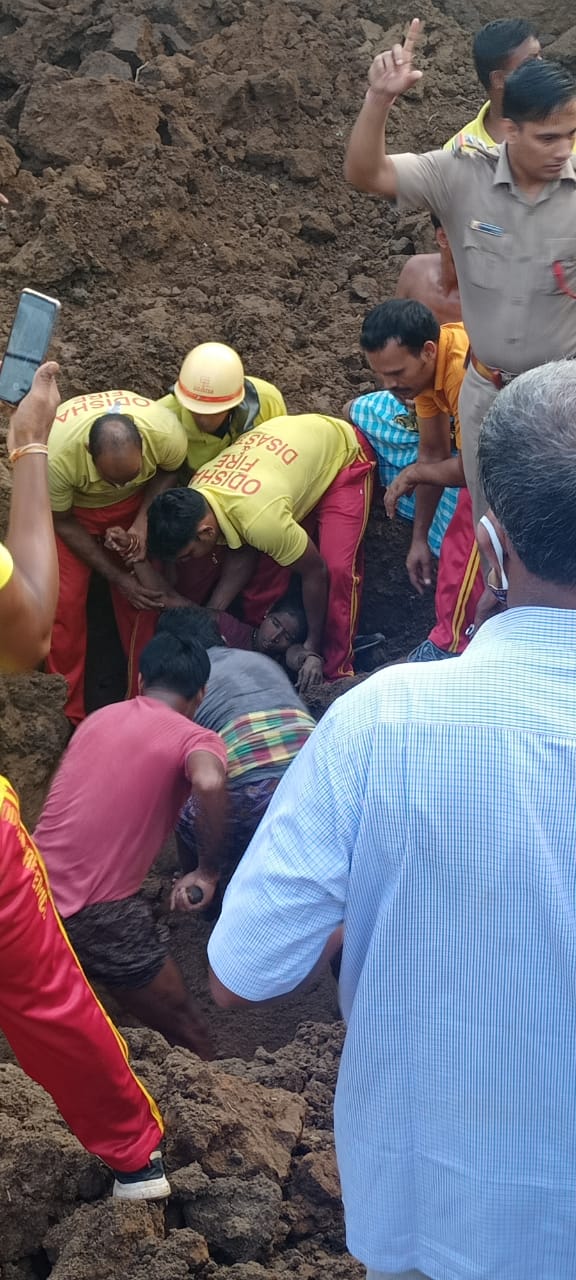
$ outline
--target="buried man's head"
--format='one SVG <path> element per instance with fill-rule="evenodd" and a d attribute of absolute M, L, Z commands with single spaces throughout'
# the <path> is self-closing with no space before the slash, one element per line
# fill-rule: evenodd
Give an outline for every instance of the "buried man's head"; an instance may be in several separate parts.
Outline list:
<path fill-rule="evenodd" d="M 193 717 L 202 700 L 210 672 L 210 662 L 204 645 L 192 637 L 182 638 L 165 631 L 152 639 L 142 652 L 139 665 L 138 691 L 140 695 L 152 697 L 168 702 L 175 709 L 189 718 Z"/>
<path fill-rule="evenodd" d="M 176 488 L 159 495 L 151 503 L 148 514 L 148 555 L 165 560 L 189 558 L 203 558 L 213 551 L 220 532 L 218 523 L 209 505 L 199 491 L 192 488 Z"/>
<path fill-rule="evenodd" d="M 288 597 L 284 597 L 271 607 L 259 627 L 255 628 L 254 646 L 257 651 L 274 658 L 283 656 L 292 645 L 304 643 L 307 632 L 306 616 L 302 607 Z M 167 633 L 186 641 L 193 637 L 206 648 L 225 645 L 215 617 L 206 609 L 196 605 L 164 610 L 159 617 L 157 634 Z"/>
<path fill-rule="evenodd" d="M 285 596 L 271 606 L 256 632 L 256 647 L 259 651 L 272 657 L 279 657 L 285 654 L 292 645 L 302 644 L 306 638 L 308 627 L 305 611 L 302 606 Z"/>
<path fill-rule="evenodd" d="M 116 487 L 121 487 L 136 479 L 142 469 L 142 438 L 132 418 L 128 415 L 117 413 L 109 413 L 96 418 L 90 429 L 86 448 L 100 477 Z"/>

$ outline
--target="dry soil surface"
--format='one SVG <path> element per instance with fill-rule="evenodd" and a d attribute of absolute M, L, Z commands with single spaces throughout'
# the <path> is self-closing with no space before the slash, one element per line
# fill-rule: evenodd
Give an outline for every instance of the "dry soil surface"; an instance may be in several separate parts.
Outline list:
<path fill-rule="evenodd" d="M 7 334 L 18 292 L 24 285 L 56 293 L 64 303 L 56 348 L 65 396 L 122 384 L 157 396 L 171 384 L 184 351 L 207 338 L 226 340 L 241 350 L 247 370 L 281 385 L 291 410 L 337 411 L 351 396 L 371 387 L 357 345 L 366 307 L 389 294 L 407 255 L 432 246 L 426 218 L 397 212 L 344 186 L 342 152 L 373 54 L 400 35 L 407 13 L 398 0 L 167 0 L 0 0 L 0 187 L 11 200 L 0 226 L 0 344 Z M 176 1194 L 166 1210 L 108 1202 L 109 1176 L 70 1136 L 50 1101 L 8 1061 L 1 1068 L 0 1276 L 5 1280 L 173 1280 L 194 1275 L 220 1280 L 359 1279 L 362 1270 L 345 1254 L 331 1131 L 331 1105 L 341 1040 L 333 985 L 327 980 L 287 1010 L 213 1018 L 222 1052 L 236 1058 L 209 1068 L 150 1032 L 129 1031 L 137 1066 L 163 1105 L 168 1123 L 167 1156 Z M 445 0 L 442 8 L 423 0 L 422 82 L 394 108 L 389 136 L 395 149 L 421 149 L 442 143 L 482 102 L 469 62 L 470 31 L 503 11 L 495 0 Z M 3 682 L 0 692 L 1 766 L 21 789 L 26 815 L 32 822 L 66 737 L 61 681 L 40 676 Z M 383 631 L 390 659 L 427 633 L 431 609 L 408 589 L 403 567 L 408 531 L 385 521 L 378 506 L 369 529 L 363 627 Z M 91 605 L 98 673 L 92 662 L 92 705 L 118 695 L 121 678 L 103 592 L 96 588 Z M 527 0 L 522 12 L 538 22 L 547 51 L 576 66 L 576 29 L 566 0 L 553 7 Z M 178 924 L 173 943 L 197 992 L 204 989 L 206 925 Z M 5 521 L 8 477 L 0 462 L 0 529 Z M 149 883 L 152 897 L 162 894 L 159 875 Z"/>

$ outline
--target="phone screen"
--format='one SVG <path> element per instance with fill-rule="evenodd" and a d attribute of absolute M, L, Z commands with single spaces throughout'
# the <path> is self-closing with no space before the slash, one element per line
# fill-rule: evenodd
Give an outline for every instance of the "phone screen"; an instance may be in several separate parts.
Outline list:
<path fill-rule="evenodd" d="M 30 389 L 34 374 L 45 358 L 59 309 L 59 303 L 50 297 L 24 290 L 21 294 L 6 351 L 0 370 L 0 399 L 10 404 L 18 404 Z"/>

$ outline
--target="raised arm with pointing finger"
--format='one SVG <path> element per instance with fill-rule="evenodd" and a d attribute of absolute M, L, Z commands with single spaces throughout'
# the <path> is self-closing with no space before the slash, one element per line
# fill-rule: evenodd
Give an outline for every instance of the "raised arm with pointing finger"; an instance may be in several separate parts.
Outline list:
<path fill-rule="evenodd" d="M 368 75 L 369 85 L 363 106 L 351 134 L 345 162 L 345 178 L 360 190 L 394 199 L 397 192 L 396 172 L 392 160 L 387 156 L 385 132 L 388 115 L 396 97 L 404 93 L 422 78 L 422 72 L 413 66 L 413 56 L 421 25 L 419 19 L 413 19 L 403 45 L 397 44 L 374 59 Z"/>

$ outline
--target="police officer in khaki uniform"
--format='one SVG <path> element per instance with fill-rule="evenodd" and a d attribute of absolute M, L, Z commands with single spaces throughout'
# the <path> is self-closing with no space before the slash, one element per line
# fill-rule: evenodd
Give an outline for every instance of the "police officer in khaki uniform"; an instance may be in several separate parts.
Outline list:
<path fill-rule="evenodd" d="M 576 356 L 576 173 L 571 154 L 576 134 L 576 80 L 560 65 L 532 59 L 520 67 L 506 80 L 504 102 L 507 142 L 496 148 L 464 144 L 455 152 L 438 151 L 387 156 L 385 134 L 386 122 L 395 97 L 409 89 L 423 76 L 411 63 L 420 25 L 415 19 L 404 43 L 376 57 L 369 72 L 369 89 L 349 142 L 345 175 L 359 189 L 382 195 L 404 208 L 424 207 L 436 213 L 445 229 L 456 264 L 464 323 L 471 342 L 469 365 L 460 397 L 463 463 L 476 521 L 487 507 L 477 477 L 476 448 L 481 423 L 498 390 L 519 373 L 553 359 Z"/>

